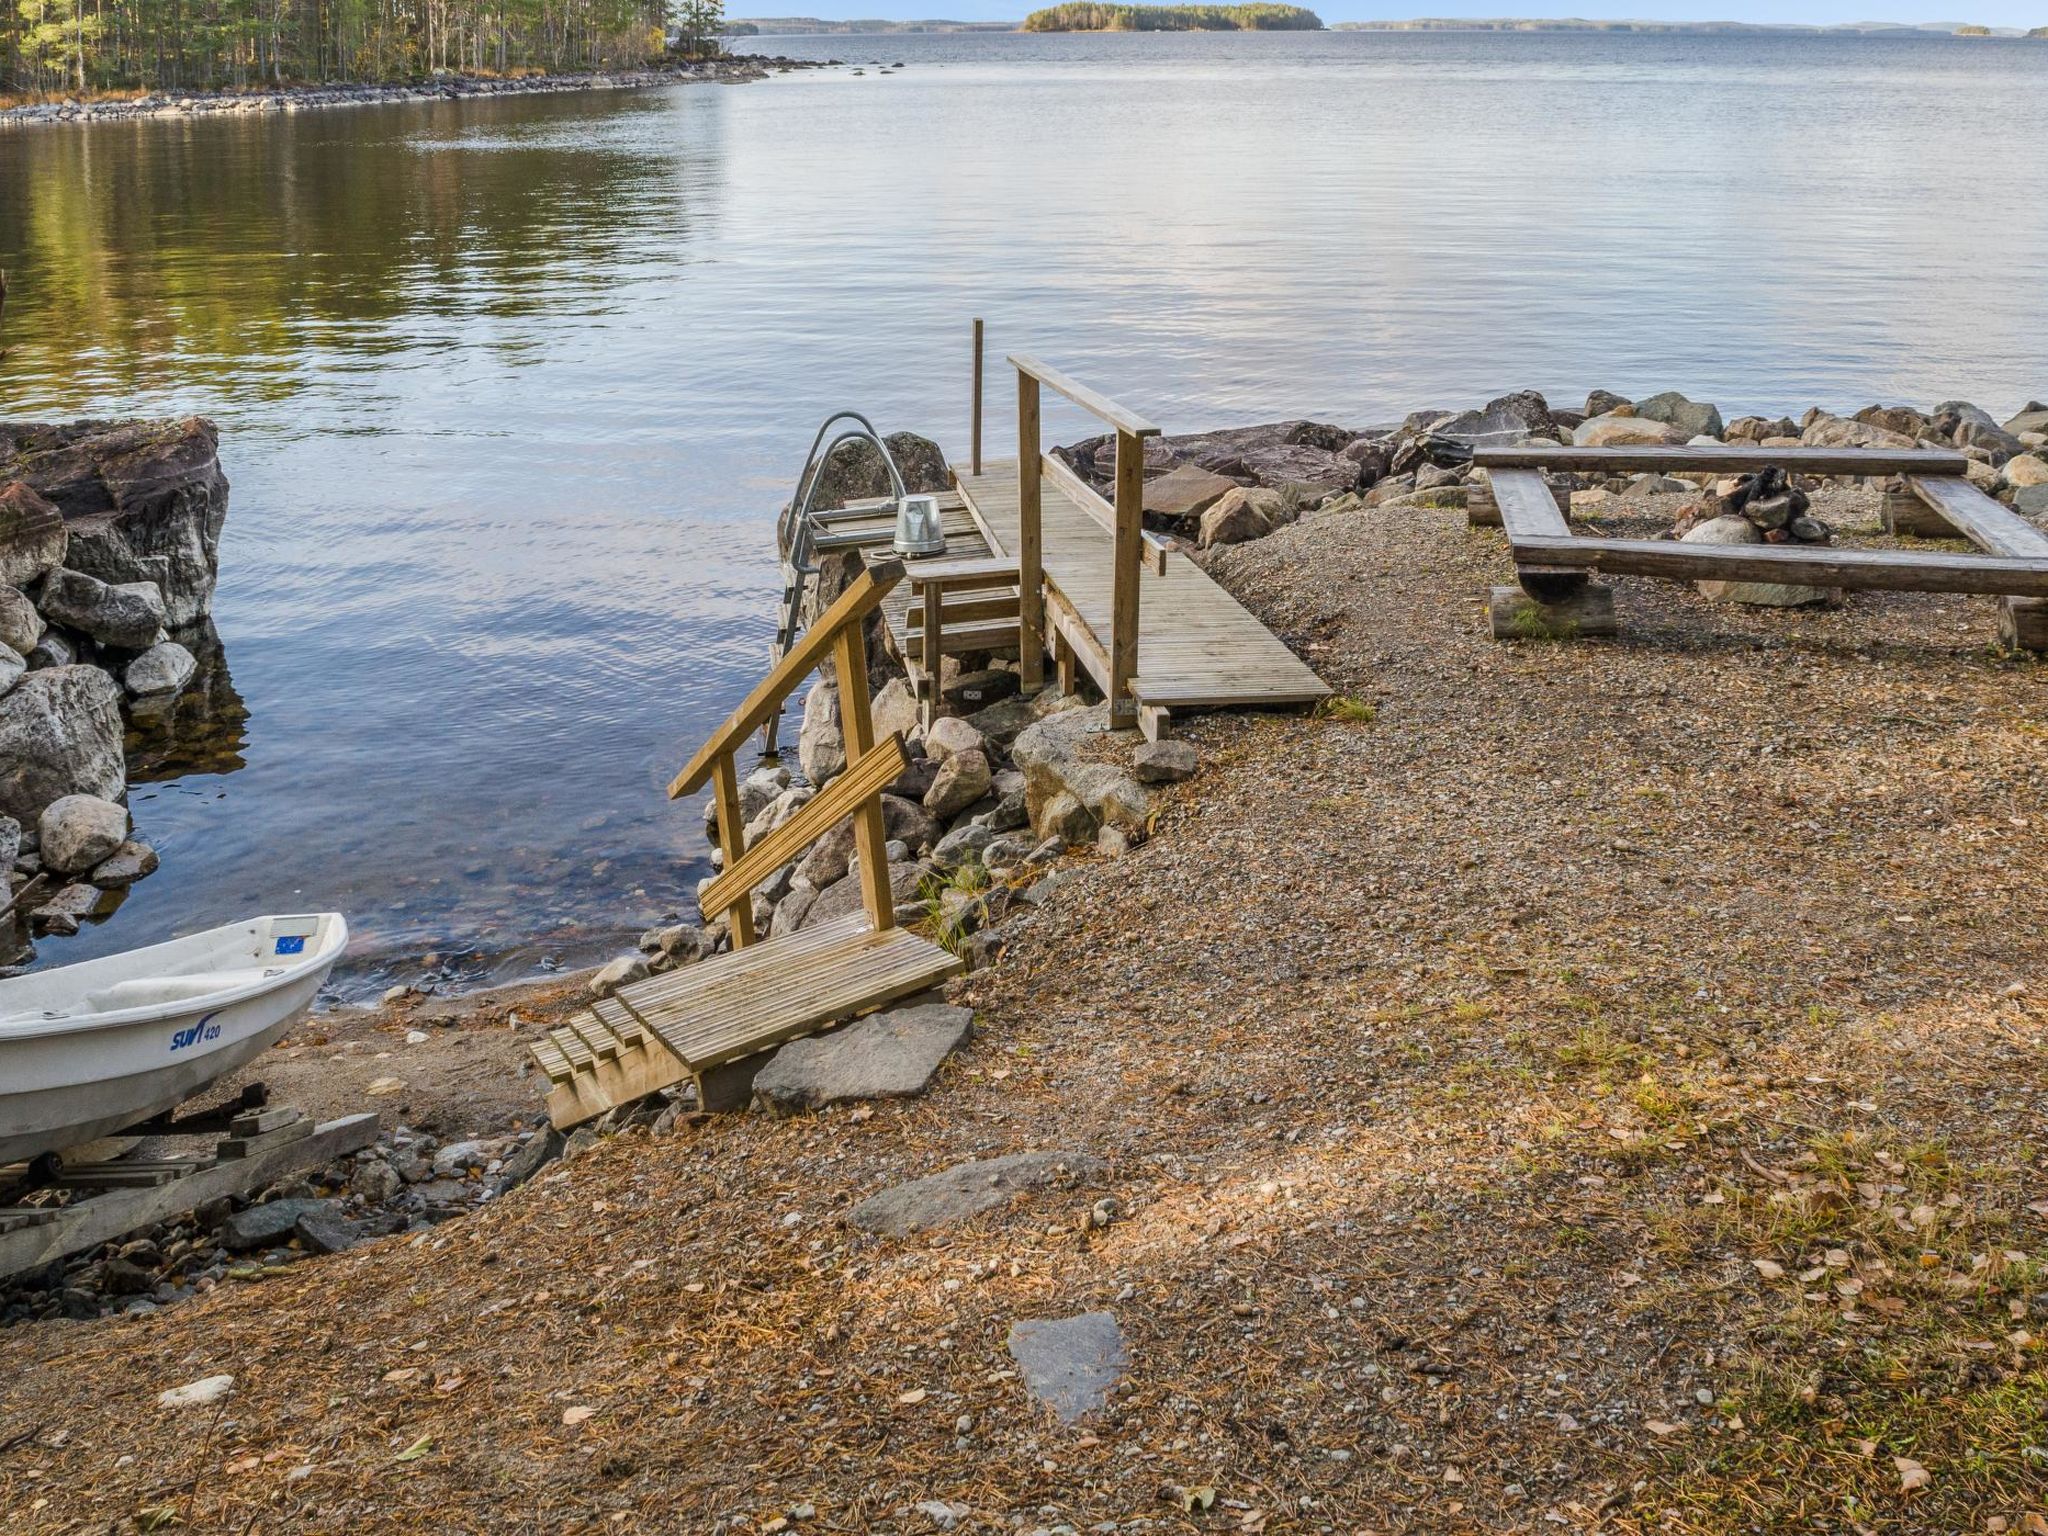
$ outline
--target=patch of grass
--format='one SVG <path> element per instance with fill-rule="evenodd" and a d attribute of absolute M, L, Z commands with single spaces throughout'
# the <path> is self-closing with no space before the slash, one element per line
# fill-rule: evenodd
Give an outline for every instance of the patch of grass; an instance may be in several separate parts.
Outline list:
<path fill-rule="evenodd" d="M 1551 1052 L 1560 1066 L 1575 1070 L 1589 1072 L 1603 1078 L 1612 1078 L 1638 1069 L 1644 1061 L 1637 1047 L 1616 1035 L 1610 1027 L 1596 1019 L 1575 1029 L 1569 1041 Z"/>
<path fill-rule="evenodd" d="M 1371 724 L 1377 719 L 1377 706 L 1367 701 L 1348 695 L 1331 695 L 1318 705 L 1315 712 L 1317 718 L 1349 723 Z"/>
<path fill-rule="evenodd" d="M 1509 619 L 1509 628 L 1513 638 L 1535 640 L 1570 640 L 1578 637 L 1579 627 L 1577 620 L 1562 616 L 1547 618 L 1539 606 L 1532 603 L 1516 608 Z"/>

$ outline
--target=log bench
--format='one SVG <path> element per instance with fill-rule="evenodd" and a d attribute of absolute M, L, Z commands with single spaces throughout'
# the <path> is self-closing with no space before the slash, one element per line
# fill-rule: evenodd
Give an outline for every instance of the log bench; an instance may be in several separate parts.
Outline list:
<path fill-rule="evenodd" d="M 1487 474 L 1467 503 L 1470 524 L 1504 528 L 1515 564 L 1517 586 L 1491 589 L 1490 614 L 1494 637 L 1610 635 L 1615 632 L 1611 591 L 1591 580 L 1596 574 L 1645 576 L 1678 581 L 1760 581 L 1859 589 L 1987 594 L 2002 597 L 2000 635 L 2011 648 L 2048 649 L 2048 536 L 1968 482 L 1963 455 L 1939 450 L 1790 448 L 1772 449 L 1742 445 L 1593 448 L 1526 445 L 1476 450 L 1473 463 Z M 1818 545 L 1707 545 L 1667 540 L 1579 537 L 1570 530 L 1570 490 L 1553 491 L 1543 474 L 1656 472 L 1716 475 L 1751 473 L 1771 467 L 1814 477 L 1888 477 L 1885 524 L 1894 534 L 1968 539 L 1982 552 L 1970 554 L 1918 549 L 1864 550 Z"/>

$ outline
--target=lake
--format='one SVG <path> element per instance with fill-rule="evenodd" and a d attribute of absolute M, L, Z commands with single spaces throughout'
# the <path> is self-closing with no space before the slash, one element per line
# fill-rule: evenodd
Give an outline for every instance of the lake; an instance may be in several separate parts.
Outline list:
<path fill-rule="evenodd" d="M 46 962 L 84 958 L 258 910 L 341 907 L 358 935 L 335 994 L 359 997 L 398 980 L 472 986 L 607 956 L 691 899 L 708 865 L 698 806 L 667 803 L 665 780 L 764 669 L 776 596 L 772 523 L 819 418 L 845 404 L 965 450 L 970 316 L 988 318 L 991 352 L 1033 350 L 1178 430 L 1306 415 L 1358 426 L 1532 386 L 1574 404 L 1596 385 L 1634 396 L 1676 387 L 1734 414 L 1971 397 L 2001 417 L 2047 392 L 2048 44 L 1927 38 L 1336 33 L 1332 34 L 758 38 L 740 46 L 861 65 L 740 86 L 415 104 L 239 119 L 0 130 L 0 265 L 11 273 L 0 411 L 16 419 L 202 412 L 218 419 L 233 493 L 216 614 L 226 665 L 202 721 L 133 788 L 135 822 L 164 860 L 107 925 L 41 947 Z M 1009 381 L 991 371 L 991 444 L 1000 445 Z M 1092 430 L 1049 409 L 1049 440 Z"/>

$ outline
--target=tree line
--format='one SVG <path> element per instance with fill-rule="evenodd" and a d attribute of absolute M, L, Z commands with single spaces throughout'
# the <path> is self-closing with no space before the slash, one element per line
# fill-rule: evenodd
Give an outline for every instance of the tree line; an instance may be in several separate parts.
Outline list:
<path fill-rule="evenodd" d="M 661 55 L 673 22 L 689 52 L 710 51 L 722 18 L 722 0 L 188 0 L 0 0 L 0 78 L 13 93 L 31 96 L 125 90 L 245 89 L 309 82 L 359 82 L 413 79 L 439 71 L 506 74 L 615 68 L 645 63 Z"/>
<path fill-rule="evenodd" d="M 1089 0 L 1075 0 L 1032 12 L 1023 23 L 1023 30 L 1042 32 L 1093 31 L 1288 30 L 1320 30 L 1324 24 L 1314 11 L 1291 5 L 1266 3 L 1227 5 L 1128 5 L 1093 3 Z"/>

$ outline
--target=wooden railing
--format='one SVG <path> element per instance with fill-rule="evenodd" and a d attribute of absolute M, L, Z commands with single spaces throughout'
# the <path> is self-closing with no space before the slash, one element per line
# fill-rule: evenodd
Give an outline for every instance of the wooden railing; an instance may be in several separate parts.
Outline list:
<path fill-rule="evenodd" d="M 876 743 L 868 693 L 865 623 L 904 574 L 902 563 L 892 560 L 872 564 L 835 600 L 709 739 L 667 788 L 670 799 L 693 793 L 709 782 L 713 787 L 723 871 L 705 889 L 700 902 L 707 920 L 720 910 L 728 914 L 734 949 L 755 942 L 751 897 L 758 884 L 847 817 L 853 818 L 863 902 L 875 932 L 894 927 L 894 903 L 887 864 L 885 823 L 878 797 L 905 769 L 906 755 L 900 734 Z M 847 768 L 780 826 L 746 847 L 736 755 L 794 691 L 829 655 L 834 663 Z"/>
<path fill-rule="evenodd" d="M 1046 465 L 1041 432 L 1041 386 L 1051 389 L 1109 425 L 1117 436 L 1112 514 L 1113 576 L 1111 632 L 1107 639 L 1109 677 L 1106 689 L 1111 725 L 1121 727 L 1137 724 L 1138 704 L 1129 685 L 1136 674 L 1141 564 L 1146 558 L 1142 513 L 1144 438 L 1160 435 L 1160 428 L 1097 392 L 1030 356 L 1012 355 L 1007 359 L 1017 373 L 1019 506 L 1018 573 L 1020 599 L 1020 678 L 1027 691 L 1043 687 L 1046 621 L 1043 584 L 1042 481 Z"/>

